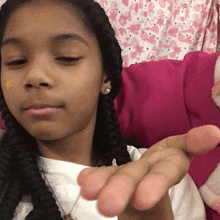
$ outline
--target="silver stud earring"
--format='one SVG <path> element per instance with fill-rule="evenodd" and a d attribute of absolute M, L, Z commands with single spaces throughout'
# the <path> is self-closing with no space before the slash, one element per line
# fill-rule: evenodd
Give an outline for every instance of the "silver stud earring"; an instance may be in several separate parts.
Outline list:
<path fill-rule="evenodd" d="M 105 94 L 109 94 L 111 91 L 110 87 L 109 89 L 108 87 L 105 91 Z"/>

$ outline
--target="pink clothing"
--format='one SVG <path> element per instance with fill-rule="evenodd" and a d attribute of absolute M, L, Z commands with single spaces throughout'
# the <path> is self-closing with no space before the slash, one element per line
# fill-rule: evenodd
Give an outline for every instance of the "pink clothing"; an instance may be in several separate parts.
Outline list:
<path fill-rule="evenodd" d="M 192 128 L 207 124 L 217 125 L 220 129 L 220 110 L 211 97 L 211 91 L 214 84 L 214 70 L 216 61 L 219 53 L 209 54 L 202 52 L 191 52 L 186 55 L 183 61 L 169 60 L 146 62 L 132 65 L 123 69 L 122 76 L 122 88 L 115 101 L 116 112 L 119 118 L 119 123 L 123 134 L 128 141 L 136 142 L 142 147 L 148 148 L 157 142 L 168 136 L 182 134 L 187 132 Z M 191 163 L 189 173 L 198 187 L 202 186 L 214 170 L 220 160 L 220 145 L 205 155 L 195 157 Z M 211 218 L 207 217 L 207 219 L 220 219 L 216 212 L 207 207 L 208 216 L 214 216 Z"/>

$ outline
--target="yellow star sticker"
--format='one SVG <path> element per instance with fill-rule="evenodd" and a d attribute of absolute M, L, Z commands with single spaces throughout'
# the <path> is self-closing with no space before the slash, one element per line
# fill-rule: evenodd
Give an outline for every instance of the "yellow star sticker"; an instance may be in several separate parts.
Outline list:
<path fill-rule="evenodd" d="M 8 80 L 5 85 L 7 88 L 8 90 L 10 86 L 11 87 L 12 87 L 11 83 L 12 85 L 12 81 L 10 80 Z"/>

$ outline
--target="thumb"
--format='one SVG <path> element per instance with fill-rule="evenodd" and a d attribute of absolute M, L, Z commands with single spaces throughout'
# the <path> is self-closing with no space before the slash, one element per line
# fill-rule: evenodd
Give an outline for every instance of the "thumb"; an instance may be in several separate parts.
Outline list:
<path fill-rule="evenodd" d="M 203 126 L 197 127 L 190 130 L 185 134 L 173 136 L 167 138 L 167 147 L 172 148 L 178 148 L 184 151 L 188 156 L 190 160 L 195 156 L 204 154 L 216 147 L 220 141 L 220 131 L 218 127 L 213 125 L 205 125 Z"/>
<path fill-rule="evenodd" d="M 218 127 L 213 125 L 206 125 L 191 129 L 186 135 L 186 153 L 188 153 L 192 155 L 192 156 L 205 154 L 206 153 L 216 147 L 220 141 L 220 131 Z"/>

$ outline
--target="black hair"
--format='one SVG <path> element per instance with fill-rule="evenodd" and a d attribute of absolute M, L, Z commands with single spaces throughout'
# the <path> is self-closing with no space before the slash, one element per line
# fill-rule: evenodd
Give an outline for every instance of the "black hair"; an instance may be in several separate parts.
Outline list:
<path fill-rule="evenodd" d="M 1 87 L 0 90 L 0 108 L 1 114 L 6 130 L 2 137 L 1 144 L 3 149 L 3 153 L 0 165 L 0 220 L 9 220 L 13 218 L 15 210 L 24 195 L 30 196 L 34 209 L 27 215 L 26 220 L 33 220 L 46 219 L 55 220 L 62 219 L 61 214 L 54 198 L 41 175 L 37 162 L 39 154 L 38 147 L 35 138 L 30 135 L 17 121 L 10 112 L 6 104 Z M 130 155 L 127 150 L 127 145 L 120 132 L 118 124 L 113 101 L 120 90 L 122 65 L 121 49 L 115 36 L 115 33 L 103 8 L 96 2 L 92 0 L 57 0 L 57 1 L 71 4 L 75 10 L 77 9 L 86 26 L 97 38 L 102 56 L 103 70 L 107 76 L 111 83 L 112 89 L 108 95 L 104 95 L 100 94 L 98 106 L 96 124 L 93 141 L 92 157 L 96 162 L 106 166 L 112 165 L 112 159 L 116 159 L 117 165 L 121 165 L 131 161 Z M 9 0 L 2 5 L 0 13 L 0 42 L 2 43 L 5 28 L 10 17 L 14 10 L 18 9 L 23 4 L 34 0 Z"/>

